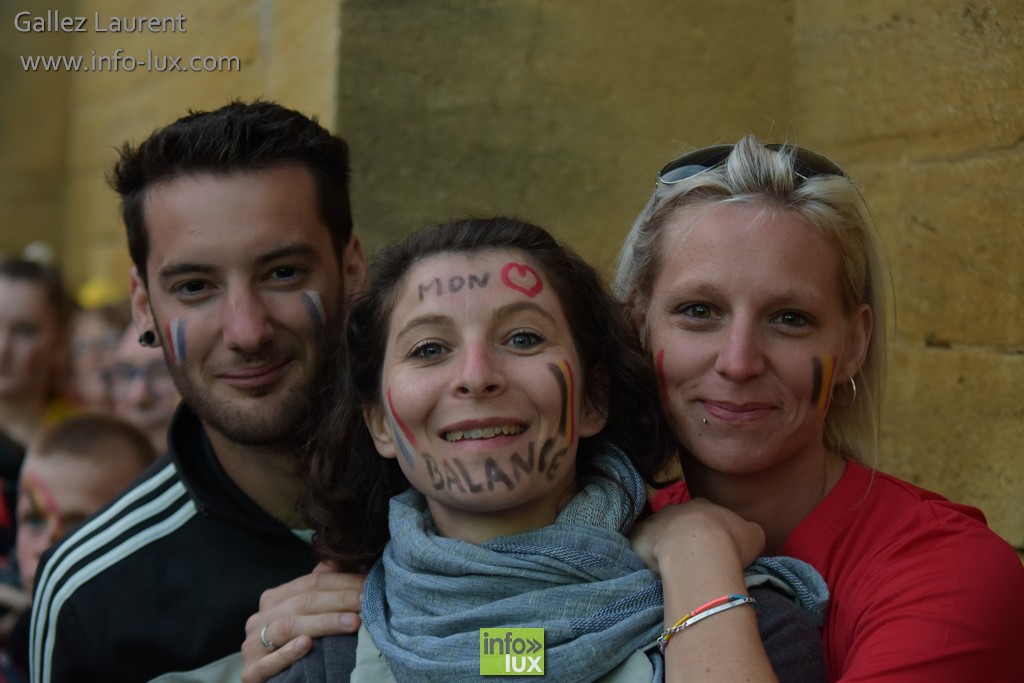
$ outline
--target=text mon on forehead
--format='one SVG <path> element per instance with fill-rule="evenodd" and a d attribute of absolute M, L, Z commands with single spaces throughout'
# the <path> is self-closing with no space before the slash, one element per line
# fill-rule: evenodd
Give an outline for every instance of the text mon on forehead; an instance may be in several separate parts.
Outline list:
<path fill-rule="evenodd" d="M 439 277 L 430 280 L 425 283 L 418 285 L 419 300 L 423 302 L 425 295 L 434 291 L 438 297 L 446 293 L 453 294 L 465 289 L 486 288 L 491 274 L 486 272 L 482 274 L 471 273 L 465 276 L 459 275 L 451 276 L 446 281 Z"/>

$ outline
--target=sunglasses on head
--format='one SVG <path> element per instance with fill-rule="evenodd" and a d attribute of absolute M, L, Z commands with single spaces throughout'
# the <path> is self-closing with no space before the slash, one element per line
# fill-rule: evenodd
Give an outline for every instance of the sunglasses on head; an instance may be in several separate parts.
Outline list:
<path fill-rule="evenodd" d="M 719 166 L 726 161 L 735 146 L 731 144 L 724 144 L 704 148 L 681 155 L 664 166 L 657 175 L 656 190 L 659 195 L 662 188 L 671 186 Z M 775 151 L 785 150 L 792 154 L 795 175 L 804 180 L 821 175 L 835 175 L 847 177 L 845 172 L 836 163 L 821 155 L 803 148 L 780 144 L 765 144 L 766 148 Z"/>

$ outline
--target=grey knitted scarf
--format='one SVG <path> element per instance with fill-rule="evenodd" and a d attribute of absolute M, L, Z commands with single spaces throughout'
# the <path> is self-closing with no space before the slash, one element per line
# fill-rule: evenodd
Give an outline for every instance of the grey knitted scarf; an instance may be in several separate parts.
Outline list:
<path fill-rule="evenodd" d="M 561 512 L 553 525 L 518 535 L 501 537 L 476 545 L 436 535 L 423 495 L 412 489 L 392 499 L 389 520 L 391 540 L 366 580 L 363 602 L 363 621 L 398 681 L 437 682 L 479 681 L 479 628 L 544 627 L 546 679 L 567 683 L 594 681 L 638 649 L 651 644 L 661 631 L 663 597 L 660 583 L 630 547 L 626 536 L 646 500 L 644 483 L 625 455 L 615 447 L 605 446 L 593 463 L 623 486 L 598 477 L 586 485 Z"/>

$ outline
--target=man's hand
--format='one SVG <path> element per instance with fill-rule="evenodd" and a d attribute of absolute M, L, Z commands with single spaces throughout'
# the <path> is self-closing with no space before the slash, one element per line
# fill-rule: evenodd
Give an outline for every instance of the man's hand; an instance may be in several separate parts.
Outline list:
<path fill-rule="evenodd" d="M 247 620 L 245 628 L 246 638 L 242 646 L 243 664 L 242 683 L 264 683 L 309 652 L 313 638 L 356 632 L 360 624 L 359 616 L 364 576 L 355 574 L 339 573 L 333 565 L 322 562 L 309 574 L 264 592 L 261 597 L 258 611 Z M 261 636 L 275 648 L 270 651 L 261 640 Z"/>

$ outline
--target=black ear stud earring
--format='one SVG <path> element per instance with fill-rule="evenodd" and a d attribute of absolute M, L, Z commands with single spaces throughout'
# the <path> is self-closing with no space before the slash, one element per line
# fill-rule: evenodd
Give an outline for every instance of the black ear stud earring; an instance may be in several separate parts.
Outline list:
<path fill-rule="evenodd" d="M 156 336 L 153 330 L 147 330 L 141 334 L 138 339 L 138 343 L 144 347 L 151 347 L 155 345 L 156 341 Z"/>

